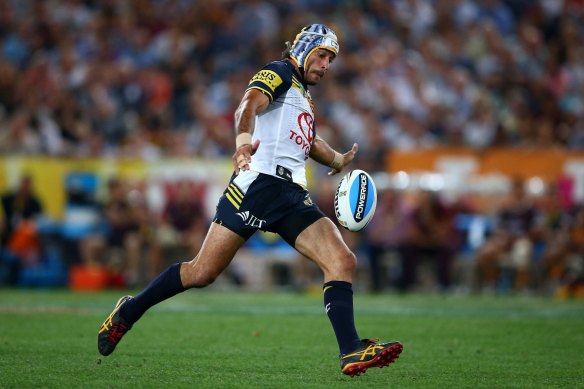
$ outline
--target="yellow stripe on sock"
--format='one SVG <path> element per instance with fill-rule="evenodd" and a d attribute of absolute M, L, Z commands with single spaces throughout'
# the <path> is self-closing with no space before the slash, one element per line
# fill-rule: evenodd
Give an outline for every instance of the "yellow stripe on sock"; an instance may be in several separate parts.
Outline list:
<path fill-rule="evenodd" d="M 329 289 L 333 287 L 332 285 L 328 285 L 330 286 L 326 286 L 323 290 L 323 294 L 324 293 Z"/>

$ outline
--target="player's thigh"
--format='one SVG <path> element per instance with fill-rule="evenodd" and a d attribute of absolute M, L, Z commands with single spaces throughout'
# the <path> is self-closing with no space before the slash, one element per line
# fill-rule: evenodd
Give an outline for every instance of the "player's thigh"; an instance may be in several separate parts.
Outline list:
<path fill-rule="evenodd" d="M 245 242 L 243 238 L 229 229 L 216 223 L 211 223 L 211 226 L 203 242 L 200 250 L 194 258 L 181 267 L 181 279 L 185 287 L 203 287 L 213 282 L 231 262 L 234 256 L 239 249 Z"/>
<path fill-rule="evenodd" d="M 301 253 L 313 261 L 320 267 L 324 274 L 325 282 L 334 280 L 351 282 L 353 273 L 356 266 L 356 261 L 355 256 L 343 240 L 339 230 L 329 218 L 325 217 L 319 219 L 300 233 L 295 243 L 295 248 Z"/>

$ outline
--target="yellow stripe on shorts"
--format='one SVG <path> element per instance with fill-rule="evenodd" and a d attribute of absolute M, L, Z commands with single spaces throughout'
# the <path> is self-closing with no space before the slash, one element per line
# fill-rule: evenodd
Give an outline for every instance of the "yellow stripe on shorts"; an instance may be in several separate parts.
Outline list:
<path fill-rule="evenodd" d="M 242 203 L 243 197 L 237 189 L 237 188 L 232 185 L 231 184 L 228 188 L 229 192 L 233 195 L 234 199 L 240 204 Z"/>
<path fill-rule="evenodd" d="M 240 205 L 236 202 L 230 194 L 231 193 L 225 193 L 226 197 L 232 204 L 235 208 L 239 210 L 240 209 Z"/>

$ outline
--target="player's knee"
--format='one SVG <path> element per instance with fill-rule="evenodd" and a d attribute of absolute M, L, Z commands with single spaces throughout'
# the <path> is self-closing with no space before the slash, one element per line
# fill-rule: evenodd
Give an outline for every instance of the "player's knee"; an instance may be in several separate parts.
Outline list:
<path fill-rule="evenodd" d="M 194 283 L 193 287 L 198 288 L 202 288 L 212 284 L 216 279 L 218 277 L 208 274 L 204 274 L 206 275 L 202 275 L 195 279 L 195 283 Z"/>
<path fill-rule="evenodd" d="M 189 288 L 203 288 L 213 283 L 219 274 L 208 269 L 203 269 L 199 268 L 195 265 L 193 263 L 189 263 L 189 265 L 184 273 L 181 280 L 184 287 Z"/>
<path fill-rule="evenodd" d="M 352 251 L 349 251 L 345 256 L 345 269 L 346 271 L 351 273 L 352 274 L 356 271 L 357 265 L 357 259 L 355 255 Z"/>
<path fill-rule="evenodd" d="M 182 282 L 186 288 L 203 288 L 213 283 L 217 277 L 211 274 L 207 273 L 202 273 L 200 274 L 195 274 L 191 276 L 185 281 Z"/>
<path fill-rule="evenodd" d="M 342 275 L 351 275 L 355 272 L 357 264 L 357 260 L 355 255 L 352 251 L 348 250 L 340 254 L 336 263 L 336 272 Z"/>

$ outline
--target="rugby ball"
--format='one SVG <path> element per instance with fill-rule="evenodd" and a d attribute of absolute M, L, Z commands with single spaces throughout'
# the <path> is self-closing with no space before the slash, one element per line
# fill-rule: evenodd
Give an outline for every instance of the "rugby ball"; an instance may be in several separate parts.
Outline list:
<path fill-rule="evenodd" d="M 377 201 L 377 194 L 375 185 L 370 175 L 366 172 L 362 170 L 356 169 L 343 176 L 337 187 L 334 200 L 335 212 L 339 224 L 350 231 L 360 231 L 371 221 L 375 212 Z"/>

